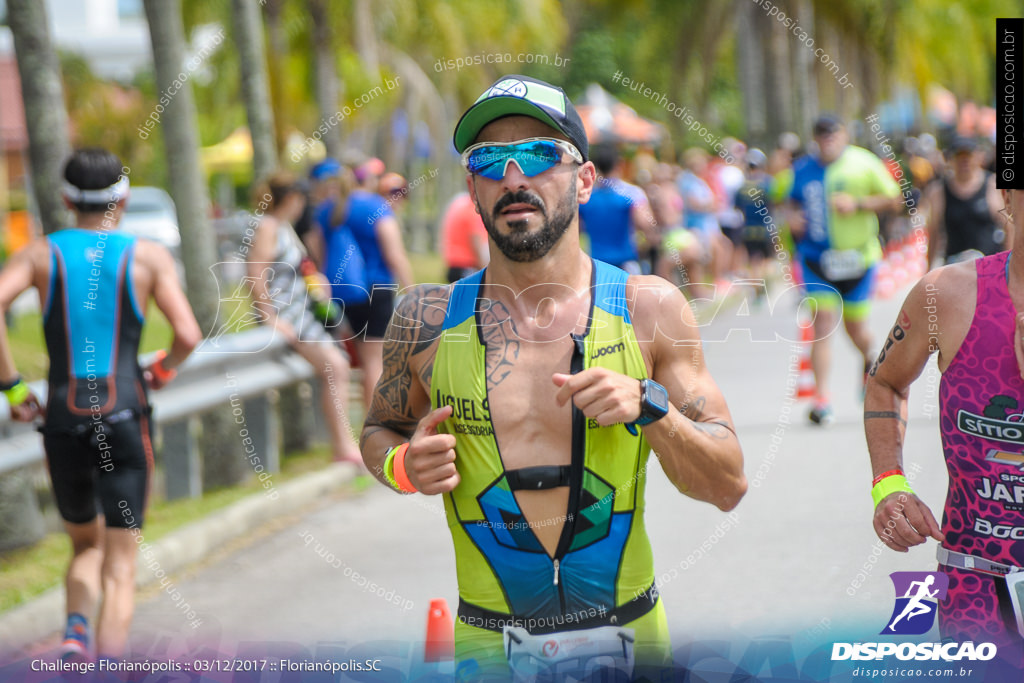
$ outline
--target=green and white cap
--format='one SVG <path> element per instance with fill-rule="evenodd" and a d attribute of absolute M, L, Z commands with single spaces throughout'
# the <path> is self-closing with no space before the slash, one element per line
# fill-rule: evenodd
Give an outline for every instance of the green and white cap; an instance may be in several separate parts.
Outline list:
<path fill-rule="evenodd" d="M 582 120 L 571 102 L 562 89 L 540 80 L 520 75 L 505 75 L 487 89 L 462 116 L 456 126 L 453 139 L 455 148 L 460 154 L 475 141 L 480 131 L 489 123 L 499 118 L 510 115 L 522 115 L 534 118 L 562 132 L 580 152 L 584 160 L 588 160 L 588 143 Z"/>

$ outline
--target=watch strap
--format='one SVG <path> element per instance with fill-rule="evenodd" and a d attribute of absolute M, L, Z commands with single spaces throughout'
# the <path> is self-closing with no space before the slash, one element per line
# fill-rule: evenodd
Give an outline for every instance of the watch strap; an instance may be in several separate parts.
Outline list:
<path fill-rule="evenodd" d="M 22 381 L 21 375 L 16 375 L 12 381 L 8 382 L 0 382 L 0 392 L 4 392 L 8 391 L 12 389 Z"/>
<path fill-rule="evenodd" d="M 10 407 L 14 407 L 23 404 L 29 397 L 31 393 L 28 385 L 19 378 L 10 388 L 0 390 L 0 393 L 3 393 Z"/>

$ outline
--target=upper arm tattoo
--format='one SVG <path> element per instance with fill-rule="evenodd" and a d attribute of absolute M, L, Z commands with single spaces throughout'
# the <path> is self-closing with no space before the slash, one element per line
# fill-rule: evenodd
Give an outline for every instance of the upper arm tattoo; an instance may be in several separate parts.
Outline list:
<path fill-rule="evenodd" d="M 410 401 L 413 378 L 412 358 L 432 349 L 442 330 L 449 290 L 445 285 L 422 285 L 411 289 L 400 301 L 390 321 L 383 348 L 383 370 L 366 417 L 362 440 L 381 428 L 389 429 L 408 437 L 412 435 L 420 418 L 413 411 Z M 432 369 L 432 359 L 424 359 L 418 378 L 428 387 Z"/>

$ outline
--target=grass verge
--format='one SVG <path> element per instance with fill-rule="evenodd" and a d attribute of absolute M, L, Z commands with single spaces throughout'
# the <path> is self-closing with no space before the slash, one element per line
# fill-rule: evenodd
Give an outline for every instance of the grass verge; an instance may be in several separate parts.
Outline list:
<path fill-rule="evenodd" d="M 33 546 L 0 555 L 0 614 L 18 606 L 62 583 L 70 555 L 70 543 L 65 533 L 50 533 Z M 261 484 L 255 479 L 245 485 L 206 492 L 201 498 L 169 501 L 154 501 L 147 511 L 145 530 L 147 542 L 155 541 L 166 535 L 263 489 Z M 322 468 L 331 461 L 328 447 L 318 447 L 305 452 L 285 457 L 282 461 L 282 472 L 274 474 L 275 482 L 283 482 Z M 358 481 L 352 485 L 357 488 L 364 485 Z"/>

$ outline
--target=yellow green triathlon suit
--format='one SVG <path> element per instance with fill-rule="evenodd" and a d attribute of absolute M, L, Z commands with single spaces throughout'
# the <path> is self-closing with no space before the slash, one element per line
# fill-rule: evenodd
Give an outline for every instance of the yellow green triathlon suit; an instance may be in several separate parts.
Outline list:
<path fill-rule="evenodd" d="M 901 193 L 900 186 L 890 174 L 882 160 L 866 149 L 848 145 L 838 159 L 827 165 L 815 156 L 808 155 L 794 162 L 789 197 L 803 209 L 806 222 L 804 233 L 796 243 L 796 255 L 801 267 L 804 287 L 810 298 L 826 309 L 838 309 L 841 302 L 844 318 L 856 321 L 868 318 L 877 262 L 881 259 L 882 252 L 878 239 L 879 227 L 877 215 L 872 211 L 860 210 L 844 215 L 837 212 L 832 205 L 831 198 L 840 191 L 857 199 L 878 195 L 896 199 Z"/>
<path fill-rule="evenodd" d="M 664 666 L 671 661 L 665 613 L 654 584 L 653 556 L 643 520 L 645 475 L 650 448 L 640 429 L 635 436 L 622 424 L 602 427 L 573 406 L 571 465 L 505 470 L 490 417 L 485 374 L 485 349 L 476 308 L 485 270 L 453 284 L 431 379 L 431 406 L 454 405 L 453 416 L 443 424 L 443 430 L 456 436 L 457 466 L 462 482 L 444 498 L 447 519 L 454 543 L 460 598 L 455 634 L 457 676 L 473 677 L 507 668 L 502 633 L 505 626 L 525 627 L 532 635 L 613 626 L 634 629 L 634 652 L 638 666 Z M 642 380 L 647 374 L 627 308 L 625 271 L 593 260 L 590 324 L 583 336 L 573 336 L 572 373 L 599 366 Z M 516 503 L 513 491 L 542 489 L 568 485 L 569 501 L 562 534 L 553 557 L 544 549 Z"/>

